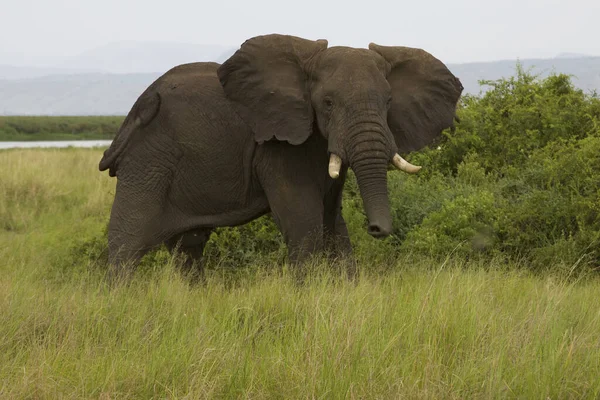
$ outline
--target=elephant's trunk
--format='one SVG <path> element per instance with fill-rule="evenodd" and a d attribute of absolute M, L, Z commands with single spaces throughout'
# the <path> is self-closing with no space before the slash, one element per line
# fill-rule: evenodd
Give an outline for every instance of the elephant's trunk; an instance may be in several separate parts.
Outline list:
<path fill-rule="evenodd" d="M 388 236 L 392 230 L 392 223 L 387 188 L 387 170 L 389 163 L 389 150 L 381 146 L 381 141 L 374 141 L 370 143 L 363 142 L 361 147 L 370 149 L 349 154 L 350 158 L 350 165 L 356 176 L 359 188 L 369 223 L 368 228 L 368 232 L 372 237 L 381 238 Z"/>

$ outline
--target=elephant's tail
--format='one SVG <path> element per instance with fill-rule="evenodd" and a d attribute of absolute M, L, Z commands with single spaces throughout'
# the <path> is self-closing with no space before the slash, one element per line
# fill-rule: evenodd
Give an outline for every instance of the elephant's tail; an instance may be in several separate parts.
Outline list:
<path fill-rule="evenodd" d="M 153 90 L 144 92 L 138 99 L 130 112 L 121 126 L 115 138 L 108 149 L 105 152 L 99 164 L 99 170 L 102 171 L 109 169 L 109 176 L 115 176 L 117 169 L 117 159 L 124 151 L 133 135 L 138 129 L 147 125 L 152 121 L 159 111 L 161 102 L 161 98 L 158 92 Z"/>

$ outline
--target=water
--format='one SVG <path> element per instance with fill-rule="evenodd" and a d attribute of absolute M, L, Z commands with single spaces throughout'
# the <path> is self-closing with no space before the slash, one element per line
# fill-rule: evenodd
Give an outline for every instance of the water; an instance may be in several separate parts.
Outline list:
<path fill-rule="evenodd" d="M 89 148 L 96 147 L 105 147 L 110 145 L 112 141 L 110 140 L 78 140 L 70 141 L 31 141 L 9 142 L 4 142 L 0 141 L 0 149 L 23 148 L 54 148 L 77 147 Z"/>

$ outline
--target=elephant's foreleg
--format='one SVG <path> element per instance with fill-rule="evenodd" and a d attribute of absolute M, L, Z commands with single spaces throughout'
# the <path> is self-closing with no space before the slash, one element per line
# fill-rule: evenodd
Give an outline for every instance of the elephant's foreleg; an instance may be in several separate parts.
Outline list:
<path fill-rule="evenodd" d="M 267 196 L 273 217 L 284 237 L 288 248 L 289 261 L 298 279 L 302 280 L 305 272 L 302 266 L 313 254 L 323 251 L 323 203 L 317 189 L 297 182 L 292 185 L 288 183 L 278 183 L 273 180 L 264 183 L 265 192 Z"/>
<path fill-rule="evenodd" d="M 346 224 L 340 212 L 336 217 L 332 224 L 324 224 L 324 237 L 326 249 L 331 256 L 336 257 L 348 257 L 352 255 L 352 248 L 349 235 Z"/>
<path fill-rule="evenodd" d="M 309 217 L 303 218 L 283 216 L 278 212 L 272 209 L 274 219 L 281 231 L 287 244 L 289 262 L 295 276 L 298 281 L 303 281 L 306 273 L 304 265 L 314 255 L 322 252 L 324 247 L 323 244 L 323 233 L 322 224 Z"/>
<path fill-rule="evenodd" d="M 327 254 L 335 260 L 340 262 L 345 265 L 348 277 L 353 279 L 356 273 L 356 262 L 353 256 L 351 243 L 347 227 L 342 214 L 342 199 L 343 189 L 347 174 L 347 169 L 341 169 L 339 178 L 332 183 L 330 188 L 325 197 L 324 204 L 324 237 Z"/>
<path fill-rule="evenodd" d="M 293 227 L 288 227 L 282 228 L 284 235 L 287 239 L 288 250 L 290 262 L 291 264 L 296 266 L 305 262 L 308 261 L 311 256 L 320 252 L 323 250 L 323 234 L 322 227 L 306 224 L 302 226 L 297 225 Z M 286 224 L 281 224 L 279 225 L 283 226 Z"/>
<path fill-rule="evenodd" d="M 355 279 L 357 266 L 353 254 L 351 242 L 346 224 L 340 211 L 332 224 L 326 224 L 324 227 L 325 232 L 324 236 L 325 246 L 328 255 L 336 261 L 340 262 L 345 266 L 347 275 L 351 279 Z"/>
<path fill-rule="evenodd" d="M 294 270 L 301 275 L 304 273 L 302 266 L 314 254 L 322 252 L 323 247 L 322 203 L 317 201 L 312 202 L 308 199 L 287 199 L 281 196 L 277 196 L 271 200 L 271 209 L 272 215 L 283 236 L 288 248 L 288 255 L 289 261 Z"/>
<path fill-rule="evenodd" d="M 327 172 L 327 154 L 324 150 L 325 141 L 316 134 L 301 146 L 279 143 L 265 142 L 255 156 L 257 161 L 256 170 L 260 182 L 268 201 L 271 212 L 285 239 L 288 248 L 289 260 L 300 279 L 304 273 L 303 265 L 314 253 L 321 253 L 323 249 L 324 203 L 325 185 L 324 179 Z"/>

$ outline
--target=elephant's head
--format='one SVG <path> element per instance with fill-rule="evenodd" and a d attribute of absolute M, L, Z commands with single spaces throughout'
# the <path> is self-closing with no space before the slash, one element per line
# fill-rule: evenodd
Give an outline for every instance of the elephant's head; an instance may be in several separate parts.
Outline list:
<path fill-rule="evenodd" d="M 326 40 L 313 41 L 291 36 L 273 34 L 253 38 L 246 41 L 237 52 L 219 68 L 218 75 L 226 94 L 237 106 L 238 112 L 252 127 L 256 141 L 281 140 L 295 145 L 303 143 L 312 134 L 322 134 L 328 141 L 330 160 L 329 173 L 332 178 L 338 177 L 341 164 L 351 167 L 356 175 L 369 223 L 368 233 L 376 237 L 388 236 L 392 228 L 387 189 L 387 170 L 390 163 L 407 172 L 417 172 L 420 168 L 408 163 L 397 154 L 417 150 L 431 143 L 446 128 L 452 126 L 457 102 L 463 89 L 459 81 L 442 62 L 423 50 L 405 47 L 389 47 L 370 44 L 368 50 L 343 47 L 329 47 Z"/>

